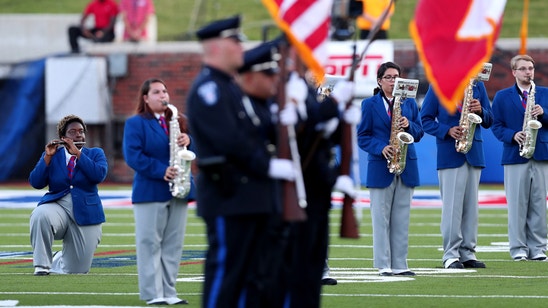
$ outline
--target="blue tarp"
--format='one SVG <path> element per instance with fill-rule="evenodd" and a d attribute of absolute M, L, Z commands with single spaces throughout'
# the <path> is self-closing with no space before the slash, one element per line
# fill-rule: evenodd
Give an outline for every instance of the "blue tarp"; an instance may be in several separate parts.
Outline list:
<path fill-rule="evenodd" d="M 45 141 L 45 59 L 22 63 L 14 65 L 8 78 L 0 84 L 0 181 L 24 180 L 28 179 L 29 174 L 44 149 Z"/>

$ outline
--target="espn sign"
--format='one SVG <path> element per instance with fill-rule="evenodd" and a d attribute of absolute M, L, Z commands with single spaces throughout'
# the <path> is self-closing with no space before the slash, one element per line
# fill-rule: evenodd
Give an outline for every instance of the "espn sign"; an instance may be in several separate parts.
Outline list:
<path fill-rule="evenodd" d="M 365 98 L 373 95 L 373 90 L 377 85 L 376 76 L 379 66 L 383 63 L 389 61 L 393 61 L 394 55 L 394 51 L 393 42 L 389 40 L 380 40 L 372 43 L 364 56 L 359 62 L 355 71 L 354 80 L 356 85 L 354 95 L 357 98 Z M 328 41 L 328 48 L 329 57 L 324 67 L 325 75 L 337 76 L 347 79 L 350 73 L 352 64 L 352 56 L 355 51 L 358 56 L 362 53 L 367 41 L 361 40 L 356 42 L 352 41 Z M 354 51 L 354 44 L 357 44 Z"/>

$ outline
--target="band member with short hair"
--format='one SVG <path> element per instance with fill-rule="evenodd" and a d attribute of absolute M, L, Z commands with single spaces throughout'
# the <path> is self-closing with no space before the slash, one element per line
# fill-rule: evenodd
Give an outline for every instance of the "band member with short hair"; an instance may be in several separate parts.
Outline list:
<path fill-rule="evenodd" d="M 51 272 L 61 274 L 81 274 L 88 273 L 91 267 L 94 253 L 101 239 L 102 233 L 102 223 L 106 221 L 100 197 L 98 193 L 98 184 L 104 181 L 107 175 L 108 168 L 107 161 L 104 151 L 100 148 L 90 148 L 84 147 L 87 129 L 83 120 L 75 115 L 68 115 L 59 121 L 57 128 L 58 139 L 51 140 L 45 147 L 45 151 L 30 174 L 29 181 L 33 188 L 40 189 L 48 186 L 48 191 L 41 199 L 37 206 L 33 211 L 30 218 L 30 237 L 33 250 L 34 275 L 40 276 L 47 275 Z M 63 240 L 63 249 L 52 256 L 52 246 L 54 240 Z"/>
<path fill-rule="evenodd" d="M 548 89 L 534 85 L 535 62 L 529 55 L 517 55 L 511 59 L 510 67 L 515 78 L 515 84 L 496 93 L 493 102 L 493 112 L 495 119 L 492 130 L 497 139 L 503 143 L 503 150 L 501 162 L 504 167 L 504 185 L 508 207 L 508 233 L 511 257 L 516 261 L 527 260 L 545 260 L 547 244 L 546 198 L 547 192 L 546 186 L 548 166 L 548 117 L 543 116 L 548 104 Z M 530 120 L 539 121 L 543 126 L 536 131 L 536 142 L 530 138 L 535 129 L 523 129 Z M 520 154 L 530 155 L 533 150 L 533 155 L 529 158 Z"/>

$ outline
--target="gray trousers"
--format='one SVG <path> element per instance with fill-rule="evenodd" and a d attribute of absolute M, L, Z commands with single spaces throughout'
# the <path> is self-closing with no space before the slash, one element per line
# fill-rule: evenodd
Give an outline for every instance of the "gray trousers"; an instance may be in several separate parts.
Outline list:
<path fill-rule="evenodd" d="M 407 260 L 408 250 L 408 232 L 410 216 L 410 207 L 414 188 L 406 186 L 401 180 L 400 176 L 395 176 L 393 181 L 387 188 L 369 188 L 370 192 L 372 224 L 373 228 L 373 243 L 374 267 L 383 270 L 391 270 L 396 273 L 408 270 Z"/>
<path fill-rule="evenodd" d="M 438 170 L 439 184 L 442 201 L 442 215 L 440 228 L 443 240 L 443 261 L 452 260 L 463 262 L 470 260 L 476 260 L 475 251 L 478 233 L 478 193 L 481 169 L 470 165 L 466 161 L 462 166 L 457 168 L 443 169 Z"/>
<path fill-rule="evenodd" d="M 187 218 L 187 204 L 186 200 L 174 198 L 166 202 L 139 203 L 133 204 L 135 224 L 135 234 L 137 258 L 138 281 L 141 300 L 148 300 L 159 298 L 177 297 L 177 292 L 175 288 L 179 267 L 181 261 L 183 244 Z"/>
<path fill-rule="evenodd" d="M 545 256 L 547 241 L 547 222 L 546 217 L 547 213 L 546 194 L 547 196 L 545 178 L 548 167 L 548 162 L 531 160 L 524 164 L 520 164 L 504 165 L 504 184 L 508 208 L 508 234 L 510 250 L 510 254 L 512 258 L 522 257 L 533 258 L 540 256 Z"/>
<path fill-rule="evenodd" d="M 55 202 L 42 204 L 34 209 L 30 218 L 30 239 L 33 250 L 33 262 L 34 266 L 40 266 L 46 268 L 51 268 L 53 272 L 60 273 L 88 273 L 91 267 L 94 252 L 100 242 L 102 234 L 102 224 L 85 226 L 81 226 L 76 223 L 73 214 L 73 207 L 71 193 Z M 63 240 L 62 256 L 54 269 L 52 266 L 52 248 L 54 240 Z"/>

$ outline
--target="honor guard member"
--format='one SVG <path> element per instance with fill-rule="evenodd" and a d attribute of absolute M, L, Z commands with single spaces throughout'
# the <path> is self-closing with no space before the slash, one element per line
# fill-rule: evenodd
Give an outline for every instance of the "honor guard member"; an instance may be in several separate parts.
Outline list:
<path fill-rule="evenodd" d="M 352 97 L 354 83 L 345 80 L 337 82 L 331 95 L 320 102 L 317 95 L 317 90 L 305 81 L 303 77 L 298 77 L 296 72 L 292 72 L 286 85 L 286 96 L 298 102 L 302 99 L 304 107 L 297 103 L 298 113 L 301 121 L 297 125 L 297 139 L 301 161 L 307 203 L 306 212 L 307 220 L 291 223 L 287 256 L 286 281 L 285 307 L 320 307 L 322 280 L 323 273 L 328 252 L 329 236 L 329 211 L 331 207 L 331 193 L 334 188 L 355 195 L 352 181 L 348 176 L 340 175 L 335 159 L 335 148 L 340 142 L 342 122 L 354 125 L 358 123 L 361 113 L 358 107 L 352 106 L 345 110 L 346 104 Z M 290 63 L 299 63 L 295 49 L 292 45 L 289 52 L 291 59 Z M 299 97 L 298 93 L 304 93 L 304 97 Z M 288 71 L 293 70 L 288 66 Z"/>
<path fill-rule="evenodd" d="M 256 266 L 252 265 L 259 253 L 261 236 L 264 236 L 269 217 L 278 211 L 276 183 L 273 179 L 294 179 L 295 173 L 291 160 L 273 158 L 268 145 L 273 140 L 268 140 L 269 115 L 249 101 L 235 81 L 238 69 L 244 64 L 239 16 L 213 22 L 196 32 L 197 36 L 203 47 L 203 67 L 190 89 L 187 101 L 190 129 L 193 133 L 200 172 L 197 178 L 197 214 L 204 219 L 207 228 L 208 248 L 205 264 L 205 278 L 202 303 L 203 307 L 234 307 L 242 303 L 246 306 L 253 306 L 259 281 L 254 277 Z"/>

